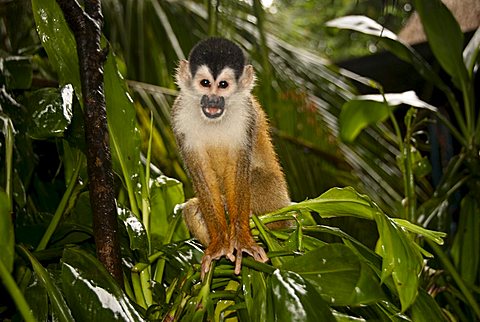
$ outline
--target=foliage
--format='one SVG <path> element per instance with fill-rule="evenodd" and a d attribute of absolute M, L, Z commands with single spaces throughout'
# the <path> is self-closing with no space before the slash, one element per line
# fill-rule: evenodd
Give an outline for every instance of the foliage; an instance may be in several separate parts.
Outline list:
<path fill-rule="evenodd" d="M 363 319 L 427 321 L 444 319 L 441 310 L 422 285 L 423 257 L 430 255 L 418 245 L 421 240 L 442 243 L 443 234 L 430 231 L 404 220 L 385 216 L 386 200 L 397 200 L 395 195 L 376 197 L 375 201 L 351 188 L 334 188 L 317 197 L 280 210 L 270 216 L 253 217 L 251 224 L 255 237 L 269 249 L 270 265 L 244 258 L 241 276 L 234 276 L 232 263 L 219 260 L 204 282 L 200 282 L 198 272 L 202 249 L 194 240 L 190 240 L 176 205 L 185 201 L 181 183 L 160 173 L 152 164 L 169 165 L 165 169 L 180 178 L 184 175 L 173 151 L 166 107 L 171 100 L 173 83 L 170 75 L 176 61 L 198 38 L 219 28 L 250 50 L 262 85 L 273 83 L 273 88 L 258 92 L 277 130 L 275 134 L 280 143 L 281 155 L 291 155 L 285 167 L 291 186 L 306 187 L 295 192 L 303 198 L 319 188 L 318 175 L 310 176 L 306 171 L 316 171 L 313 166 L 318 158 L 298 151 L 315 151 L 329 160 L 330 166 L 348 155 L 349 165 L 362 171 L 360 154 L 367 159 L 369 150 L 343 145 L 332 153 L 330 138 L 336 125 L 332 120 L 326 131 L 317 124 L 328 121 L 317 115 L 317 110 L 326 111 L 325 118 L 335 118 L 334 106 L 352 97 L 352 89 L 340 74 L 327 67 L 319 57 L 285 43 L 261 28 L 262 11 L 257 0 L 252 7 L 242 2 L 212 10 L 213 2 L 206 8 L 194 1 L 172 2 L 103 1 L 111 46 L 121 54 L 116 57 L 111 50 L 105 66 L 105 86 L 109 126 L 117 183 L 118 214 L 122 229 L 122 256 L 124 260 L 125 285 L 117 286 L 94 257 L 82 134 L 82 113 L 74 42 L 55 1 L 33 0 L 33 13 L 41 45 L 29 31 L 30 24 L 21 25 L 25 32 L 12 33 L 11 47 L 2 55 L 1 98 L 2 141 L 0 187 L 0 239 L 0 275 L 5 288 L 0 291 L 13 302 L 0 302 L 0 316 L 7 318 L 22 316 L 26 320 L 74 319 L 142 320 L 146 319 L 223 320 L 232 317 L 242 320 L 356 320 Z M 372 222 L 379 236 L 375 252 L 363 242 L 333 225 L 316 224 L 327 223 L 333 218 L 350 217 L 363 222 Z M 263 224 L 285 219 L 297 222 L 294 229 L 272 232 Z M 116 37 L 137 49 L 152 45 L 151 51 L 164 55 L 155 60 L 146 50 L 125 50 L 115 41 Z M 135 82 L 131 82 L 133 102 L 117 69 L 117 63 Z M 331 173 L 331 177 L 343 173 L 343 183 L 357 183 L 347 170 Z M 43 121 L 36 126 L 43 130 L 41 136 L 31 134 L 32 122 Z M 19 34 L 28 36 L 30 49 L 25 51 L 25 41 L 13 41 Z M 246 11 L 232 22 L 230 12 L 239 8 Z M 145 138 L 142 157 L 139 147 L 140 134 Z M 40 112 L 49 117 L 32 119 L 32 115 Z M 312 91 L 296 89 L 299 81 Z M 113 24 L 125 30 L 115 35 Z M 171 30 L 184 31 L 181 39 Z M 299 177 L 312 178 L 311 182 L 299 181 Z M 125 29 L 138 31 L 136 38 Z M 144 12 L 147 24 L 138 19 Z M 142 132 L 137 131 L 136 113 Z M 401 170 L 412 169 L 411 161 Z M 300 101 L 302 113 L 295 113 Z M 198 36 L 184 30 L 197 30 Z M 44 90 L 46 80 L 51 88 Z M 137 81 L 150 81 L 153 86 Z M 17 10 L 16 4 L 7 10 Z"/>
<path fill-rule="evenodd" d="M 449 284 L 445 292 L 439 292 L 437 297 L 448 309 L 455 311 L 462 321 L 480 319 L 480 307 L 478 303 L 478 286 L 480 282 L 479 263 L 476 255 L 480 249 L 480 219 L 478 215 L 478 200 L 480 120 L 476 107 L 475 79 L 478 65 L 480 42 L 480 30 L 479 28 L 465 47 L 464 37 L 458 24 L 450 12 L 440 1 L 431 1 L 413 1 L 419 14 L 433 54 L 446 75 L 450 78 L 451 82 L 446 82 L 430 63 L 426 62 L 412 47 L 402 42 L 391 32 L 370 19 L 362 16 L 352 16 L 339 18 L 328 23 L 332 27 L 349 29 L 373 36 L 383 43 L 390 51 L 401 59 L 412 64 L 421 76 L 441 90 L 449 106 L 449 110 L 441 110 L 422 101 L 412 92 L 397 94 L 385 94 L 378 83 L 374 85 L 380 90 L 380 95 L 369 95 L 357 97 L 344 105 L 340 118 L 341 128 L 340 132 L 344 140 L 353 141 L 360 131 L 370 125 L 390 120 L 396 132 L 396 141 L 401 152 L 398 162 L 404 178 L 405 193 L 403 217 L 426 227 L 433 227 L 444 230 L 451 236 L 447 249 L 443 250 L 433 245 L 432 249 L 437 255 L 440 261 L 431 265 L 445 268 L 447 276 L 439 279 L 435 288 L 446 287 L 449 279 L 453 279 L 453 285 Z M 419 205 L 415 189 L 416 181 L 422 180 L 430 171 L 427 157 L 421 154 L 420 141 L 417 136 L 432 119 L 446 127 L 459 145 L 459 152 L 451 158 L 436 189 L 429 199 Z M 411 107 L 404 116 L 403 133 L 393 111 L 400 103 Z M 450 224 L 455 221 L 452 206 L 459 206 L 458 228 Z M 456 205 L 454 200 L 461 195 L 462 200 Z M 448 43 L 444 39 L 451 39 Z"/>

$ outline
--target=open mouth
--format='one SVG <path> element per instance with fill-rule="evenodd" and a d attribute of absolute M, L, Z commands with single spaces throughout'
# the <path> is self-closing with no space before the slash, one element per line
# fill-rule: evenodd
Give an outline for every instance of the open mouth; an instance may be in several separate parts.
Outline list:
<path fill-rule="evenodd" d="M 216 118 L 220 117 L 223 113 L 224 111 L 224 107 L 212 106 L 206 106 L 201 108 L 205 116 L 209 118 Z"/>

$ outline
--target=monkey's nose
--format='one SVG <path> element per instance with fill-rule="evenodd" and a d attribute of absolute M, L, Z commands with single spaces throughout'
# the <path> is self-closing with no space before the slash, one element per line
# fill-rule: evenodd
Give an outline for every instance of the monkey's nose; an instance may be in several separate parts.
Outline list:
<path fill-rule="evenodd" d="M 201 101 L 201 107 L 203 112 L 206 117 L 211 118 L 217 118 L 221 116 L 223 114 L 224 110 L 225 102 L 223 97 L 221 96 L 212 95 L 212 96 L 203 95 Z"/>

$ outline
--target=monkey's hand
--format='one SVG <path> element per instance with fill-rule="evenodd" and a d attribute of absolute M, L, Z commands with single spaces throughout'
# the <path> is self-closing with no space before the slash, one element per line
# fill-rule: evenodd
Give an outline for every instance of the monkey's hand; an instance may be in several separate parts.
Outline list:
<path fill-rule="evenodd" d="M 252 237 L 249 229 L 244 230 L 239 230 L 238 229 L 233 241 L 233 246 L 236 251 L 235 270 L 235 274 L 240 274 L 241 267 L 242 257 L 243 252 L 245 252 L 253 257 L 256 261 L 263 262 L 268 262 L 268 257 L 263 248 L 258 245 Z"/>
<path fill-rule="evenodd" d="M 212 261 L 220 258 L 225 255 L 229 260 L 233 262 L 235 261 L 235 257 L 233 254 L 233 248 L 228 241 L 212 241 L 208 246 L 205 251 L 205 253 L 202 259 L 201 270 L 201 279 L 203 280 L 206 274 L 210 269 Z"/>

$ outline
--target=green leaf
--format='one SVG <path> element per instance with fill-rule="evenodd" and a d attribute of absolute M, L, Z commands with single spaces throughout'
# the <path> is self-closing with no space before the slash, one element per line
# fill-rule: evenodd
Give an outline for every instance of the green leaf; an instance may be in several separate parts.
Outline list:
<path fill-rule="evenodd" d="M 70 124 L 73 116 L 72 104 L 73 94 L 73 89 L 71 85 L 66 85 L 60 89 L 50 88 L 45 88 L 35 91 L 28 99 L 28 106 L 30 113 L 30 121 L 28 125 L 28 135 L 35 139 L 44 139 L 63 136 L 64 132 Z"/>
<path fill-rule="evenodd" d="M 420 322 L 439 321 L 446 321 L 445 317 L 442 313 L 442 310 L 439 305 L 432 296 L 422 289 L 419 289 L 419 293 L 417 298 L 415 302 L 411 308 L 411 313 L 412 321 Z"/>
<path fill-rule="evenodd" d="M 5 76 L 5 80 L 7 89 L 29 89 L 31 86 L 33 72 L 32 71 L 32 65 L 29 57 L 17 56 L 10 56 L 4 59 L 0 59 L 0 67 L 3 61 L 3 70 L 0 70 L 1 73 Z"/>
<path fill-rule="evenodd" d="M 354 99 L 347 102 L 343 105 L 339 118 L 340 134 L 341 139 L 345 142 L 353 142 L 360 132 L 365 128 L 370 125 L 385 121 L 388 117 L 390 113 L 389 108 L 402 104 L 427 109 L 433 112 L 437 112 L 436 108 L 421 100 L 417 96 L 413 90 L 401 93 L 392 93 L 381 95 L 365 95 L 359 96 Z"/>
<path fill-rule="evenodd" d="M 454 262 L 460 274 L 467 284 L 474 285 L 476 280 L 477 280 L 480 261 L 478 254 L 480 254 L 480 218 L 478 214 L 480 214 L 480 206 L 477 198 L 473 194 L 469 194 L 464 197 L 461 203 L 460 215 L 457 232 L 456 232 L 451 251 Z"/>
<path fill-rule="evenodd" d="M 469 73 L 470 77 L 472 77 L 477 58 L 480 50 L 480 28 L 478 28 L 473 36 L 465 48 L 463 52 L 463 57 L 464 63 Z"/>
<path fill-rule="evenodd" d="M 116 283 L 112 276 L 108 273 L 97 259 L 79 248 L 65 248 L 62 260 L 62 283 L 65 296 L 77 321 L 143 321 L 143 319 L 130 302 L 128 298 Z"/>
<path fill-rule="evenodd" d="M 147 262 L 148 253 L 149 247 L 148 243 L 147 234 L 143 225 L 137 217 L 131 213 L 129 209 L 118 207 L 117 211 L 119 218 L 124 225 L 129 237 L 130 245 L 130 250 L 137 250 L 140 255 L 141 261 Z"/>
<path fill-rule="evenodd" d="M 380 281 L 376 274 L 365 262 L 361 261 L 353 251 L 347 246 L 340 244 L 329 244 L 309 252 L 286 263 L 282 267 L 283 270 L 289 270 L 299 274 L 313 285 L 326 301 L 336 306 L 369 304 L 374 303 L 386 298 L 382 290 Z"/>
<path fill-rule="evenodd" d="M 347 102 L 343 105 L 342 110 L 339 117 L 340 135 L 341 140 L 345 142 L 353 142 L 354 140 L 362 130 L 370 125 L 385 121 L 389 115 L 389 106 L 383 102 L 370 101 L 354 99 Z"/>
<path fill-rule="evenodd" d="M 377 209 L 368 197 L 357 192 L 351 187 L 344 188 L 333 188 L 324 193 L 320 196 L 314 199 L 308 200 L 290 205 L 267 215 L 270 216 L 274 216 L 277 214 L 283 214 L 292 211 L 313 211 L 318 213 L 323 218 L 350 216 L 372 220 L 375 218 L 374 213 Z"/>
<path fill-rule="evenodd" d="M 17 247 L 30 261 L 34 271 L 38 278 L 41 283 L 45 288 L 49 297 L 52 308 L 53 313 L 59 321 L 69 322 L 74 320 L 70 308 L 67 304 L 60 290 L 48 272 L 28 250 L 22 246 Z"/>
<path fill-rule="evenodd" d="M 464 43 L 464 37 L 459 25 L 452 14 L 444 4 L 439 0 L 431 0 L 427 1 L 419 0 L 415 0 L 413 4 L 421 19 L 422 25 L 433 53 L 443 68 L 454 80 L 457 86 L 461 83 L 467 83 L 469 79 L 462 55 Z"/>
<path fill-rule="evenodd" d="M 423 258 L 417 246 L 411 238 L 405 233 L 404 229 L 396 225 L 394 221 L 386 216 L 382 213 L 377 213 L 375 219 L 377 224 L 380 237 L 377 246 L 378 253 L 383 257 L 381 279 L 384 280 L 391 275 L 394 281 L 402 307 L 402 312 L 406 310 L 415 300 L 419 285 L 419 278 L 423 265 Z"/>
<path fill-rule="evenodd" d="M 394 54 L 399 58 L 411 64 L 419 74 L 426 79 L 432 82 L 443 91 L 445 91 L 452 95 L 451 91 L 432 68 L 412 47 L 407 44 L 402 42 L 395 34 L 368 17 L 362 16 L 346 16 L 332 20 L 326 23 L 326 26 L 344 29 L 349 29 L 373 36 L 377 38 Z"/>
<path fill-rule="evenodd" d="M 321 299 L 320 295 L 313 286 L 299 275 L 293 272 L 277 270 L 269 277 L 267 285 L 267 321 L 325 321 L 336 321 L 327 303 Z"/>
<path fill-rule="evenodd" d="M 188 238 L 188 234 L 184 223 L 180 224 L 181 227 L 172 227 L 172 223 L 175 223 L 175 216 L 179 216 L 180 214 L 173 215 L 175 206 L 184 202 L 185 201 L 182 183 L 175 179 L 161 175 L 152 182 L 150 190 L 151 200 L 150 234 L 153 242 L 157 247 L 170 242 Z M 168 236 L 175 237 L 171 240 L 168 240 Z M 172 234 L 176 231 L 176 235 Z"/>
<path fill-rule="evenodd" d="M 55 0 L 32 0 L 32 8 L 38 34 L 44 48 L 49 58 L 49 62 L 57 72 L 59 79 L 60 85 L 72 84 L 79 101 L 82 102 L 82 94 L 75 39 L 68 26 L 64 18 L 63 14 Z"/>
<path fill-rule="evenodd" d="M 30 284 L 25 290 L 25 298 L 29 305 L 37 321 L 48 321 L 48 295 L 45 288 L 39 280 L 35 273 L 33 275 L 32 281 Z"/>
<path fill-rule="evenodd" d="M 11 216 L 10 201 L 7 195 L 4 190 L 0 187 L 0 260 L 8 271 L 10 273 L 12 272 L 14 260 L 14 243 L 15 245 L 14 229 Z"/>
<path fill-rule="evenodd" d="M 249 268 L 245 266 L 242 270 L 242 289 L 248 314 L 249 320 L 253 322 L 259 322 L 266 321 L 266 294 L 267 290 L 266 283 L 264 275 L 260 272 Z"/>
<path fill-rule="evenodd" d="M 138 186 L 140 173 L 140 139 L 139 132 L 136 126 L 136 115 L 132 100 L 128 93 L 124 79 L 119 73 L 116 64 L 114 55 L 110 51 L 104 67 L 104 83 L 107 115 L 114 169 L 117 173 L 122 174 L 122 179 L 126 187 L 130 202 L 131 210 L 136 215 L 140 214 L 137 208 L 137 198 L 141 193 L 141 188 Z"/>

